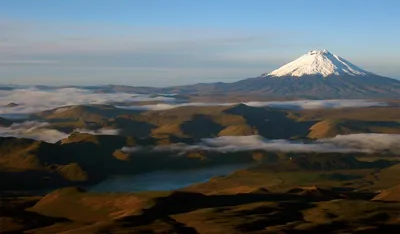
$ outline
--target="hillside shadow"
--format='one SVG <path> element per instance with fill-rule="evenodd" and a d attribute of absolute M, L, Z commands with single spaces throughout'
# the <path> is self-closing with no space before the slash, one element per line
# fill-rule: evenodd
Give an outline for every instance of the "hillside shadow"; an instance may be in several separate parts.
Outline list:
<path fill-rule="evenodd" d="M 315 121 L 297 122 L 287 117 L 287 113 L 283 111 L 267 108 L 263 108 L 251 107 L 244 104 L 240 104 L 235 106 L 224 111 L 225 113 L 239 115 L 246 119 L 247 124 L 252 127 L 255 127 L 260 135 L 267 138 L 272 139 L 286 139 L 294 137 L 307 137 L 310 127 L 316 123 Z"/>
<path fill-rule="evenodd" d="M 223 130 L 223 126 L 220 125 L 214 122 L 210 116 L 199 114 L 195 114 L 192 119 L 181 124 L 181 128 L 184 134 L 187 135 L 191 136 L 195 138 L 204 138 L 213 137 L 217 136 L 220 131 Z"/>
<path fill-rule="evenodd" d="M 124 223 L 124 226 L 133 226 L 149 224 L 155 220 L 175 214 L 185 213 L 199 209 L 206 208 L 215 208 L 229 206 L 236 206 L 251 203 L 272 201 L 279 202 L 278 206 L 282 207 L 289 210 L 293 210 L 304 209 L 314 207 L 314 205 L 310 203 L 306 203 L 305 201 L 311 201 L 310 198 L 303 197 L 293 194 L 247 194 L 225 195 L 211 195 L 209 196 L 198 193 L 182 192 L 173 192 L 172 194 L 166 197 L 162 197 L 154 199 L 154 205 L 150 208 L 142 210 L 140 215 L 127 216 L 120 219 L 117 221 Z"/>
<path fill-rule="evenodd" d="M 116 129 L 120 129 L 121 130 L 121 134 L 123 135 L 142 138 L 147 137 L 151 134 L 152 128 L 153 130 L 156 126 L 152 124 L 146 122 L 140 121 L 135 120 L 123 117 L 118 117 L 108 122 L 107 125 L 112 127 Z"/>

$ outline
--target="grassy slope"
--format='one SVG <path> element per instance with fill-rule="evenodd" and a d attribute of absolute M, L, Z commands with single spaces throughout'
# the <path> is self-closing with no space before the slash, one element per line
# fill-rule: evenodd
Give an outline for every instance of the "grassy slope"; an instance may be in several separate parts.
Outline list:
<path fill-rule="evenodd" d="M 51 123 L 51 127 L 67 132 L 79 128 L 95 129 L 104 128 L 121 129 L 123 135 L 138 137 L 146 137 L 150 136 L 161 138 L 169 135 L 181 137 L 193 137 L 197 138 L 206 137 L 259 134 L 271 138 L 285 138 L 306 137 L 317 138 L 330 137 L 340 134 L 345 134 L 369 132 L 384 133 L 400 133 L 399 121 L 400 111 L 397 107 L 351 108 L 329 109 L 294 111 L 289 111 L 249 107 L 244 105 L 197 107 L 189 106 L 160 111 L 152 111 L 142 112 L 117 109 L 110 106 L 103 106 L 81 106 L 62 108 L 43 112 L 37 116 Z"/>

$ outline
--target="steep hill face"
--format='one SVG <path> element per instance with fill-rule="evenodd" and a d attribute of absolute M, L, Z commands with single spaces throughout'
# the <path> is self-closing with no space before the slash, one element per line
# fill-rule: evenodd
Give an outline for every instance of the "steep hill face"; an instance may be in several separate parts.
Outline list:
<path fill-rule="evenodd" d="M 271 139 L 285 139 L 301 137 L 306 137 L 311 126 L 315 124 L 315 121 L 298 121 L 290 117 L 286 111 L 278 110 L 270 108 L 265 108 L 251 107 L 244 104 L 237 104 L 239 105 L 227 106 L 201 107 L 178 107 L 173 109 L 161 111 L 152 111 L 136 116 L 136 121 L 145 122 L 154 126 L 151 132 L 151 136 L 156 137 L 161 137 L 167 135 L 179 137 L 206 138 L 221 136 L 235 136 L 252 135 L 256 134 Z M 120 127 L 122 130 L 126 127 Z"/>
<path fill-rule="evenodd" d="M 0 176 L 2 179 L 2 186 L 6 189 L 32 189 L 54 187 L 78 183 L 91 183 L 103 178 L 109 171 L 122 170 L 124 163 L 112 155 L 115 150 L 131 144 L 132 139 L 119 136 L 109 136 L 74 133 L 68 138 L 57 144 L 50 144 L 45 142 L 26 139 L 21 139 L 9 137 L 4 138 L 0 136 Z"/>
<path fill-rule="evenodd" d="M 105 121 L 110 118 L 119 115 L 128 113 L 132 113 L 133 111 L 122 110 L 115 107 L 111 105 L 76 105 L 74 106 L 68 106 L 56 108 L 57 109 L 47 110 L 36 114 L 37 117 L 42 118 L 48 120 L 65 120 L 80 121 L 78 120 L 89 122 L 98 122 Z"/>
<path fill-rule="evenodd" d="M 327 119 L 317 123 L 310 128 L 310 132 L 308 135 L 309 138 L 314 139 L 318 139 L 334 137 L 338 135 L 342 135 L 362 133 L 383 133 L 400 134 L 400 124 L 394 121 L 392 122 L 386 121 L 368 121 L 346 120 L 341 120 Z"/>
<path fill-rule="evenodd" d="M 51 188 L 73 185 L 92 184 L 104 180 L 107 176 L 120 175 L 130 175 L 162 170 L 176 170 L 202 168 L 202 167 L 243 163 L 244 164 L 256 162 L 252 151 L 227 153 L 215 152 L 201 152 L 195 149 L 178 157 L 176 151 L 149 151 L 143 150 L 131 153 L 120 150 L 124 147 L 141 147 L 145 148 L 161 145 L 179 143 L 194 143 L 194 139 L 182 139 L 174 137 L 165 139 L 147 138 L 137 138 L 109 135 L 92 135 L 85 133 L 73 133 L 67 138 L 53 144 L 27 139 L 21 139 L 9 137 L 0 137 L 0 177 L 3 190 L 23 190 Z"/>
<path fill-rule="evenodd" d="M 372 200 L 377 201 L 396 202 L 400 202 L 400 185 L 397 186 L 393 188 L 382 191 L 382 192 L 372 199 Z"/>

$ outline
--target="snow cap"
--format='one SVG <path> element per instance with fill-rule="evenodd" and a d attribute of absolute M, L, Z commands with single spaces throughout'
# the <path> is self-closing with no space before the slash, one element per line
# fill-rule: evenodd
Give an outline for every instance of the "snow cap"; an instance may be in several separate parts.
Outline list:
<path fill-rule="evenodd" d="M 333 75 L 340 75 L 363 76 L 369 75 L 373 74 L 364 70 L 344 59 L 336 55 L 331 53 L 327 50 L 313 50 L 295 60 L 269 73 L 262 74 L 262 77 L 270 76 L 275 77 L 291 76 L 300 77 L 310 75 L 319 75 L 325 77 Z"/>

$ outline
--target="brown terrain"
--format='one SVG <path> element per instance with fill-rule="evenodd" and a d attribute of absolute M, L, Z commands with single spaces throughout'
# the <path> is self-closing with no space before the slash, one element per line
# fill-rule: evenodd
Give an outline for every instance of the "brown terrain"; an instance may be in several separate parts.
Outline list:
<path fill-rule="evenodd" d="M 296 187 L 282 192 L 275 192 L 262 188 L 245 190 L 237 186 L 236 190 L 218 194 L 206 194 L 198 192 L 180 191 L 168 192 L 126 193 L 90 193 L 73 187 L 56 190 L 43 197 L 3 197 L 1 211 L 2 233 L 16 233 L 24 231 L 24 233 L 222 233 L 226 232 L 233 233 L 338 233 L 342 232 L 353 233 L 372 233 L 376 232 L 391 233 L 397 233 L 400 229 L 400 201 L 392 199 L 390 203 L 375 197 L 376 193 L 346 190 L 338 188 L 323 188 L 315 186 Z"/>
<path fill-rule="evenodd" d="M 76 128 L 97 129 L 103 128 L 120 129 L 122 135 L 137 137 L 159 137 L 172 136 L 190 138 L 201 138 L 205 137 L 251 135 L 257 134 L 271 139 L 286 139 L 300 137 L 322 138 L 331 137 L 339 134 L 364 133 L 400 133 L 400 108 L 394 107 L 349 108 L 331 109 L 305 110 L 298 111 L 251 107 L 241 104 L 231 106 L 215 106 L 201 107 L 189 106 L 160 111 L 126 111 L 107 105 L 99 105 L 64 107 L 42 112 L 34 117 L 39 120 L 50 122 L 51 127 L 59 130 L 69 132 Z"/>
<path fill-rule="evenodd" d="M 51 127 L 67 132 L 77 128 L 96 129 L 120 129 L 120 135 L 96 135 L 76 132 L 54 144 L 36 140 L 0 136 L 0 178 L 1 182 L 0 233 L 269 233 L 400 233 L 400 156 L 397 152 L 357 153 L 301 153 L 254 150 L 231 152 L 206 151 L 195 149 L 186 152 L 145 150 L 155 146 L 166 146 L 177 143 L 196 144 L 203 138 L 226 136 L 258 135 L 272 139 L 283 139 L 312 140 L 356 133 L 379 133 L 400 134 L 400 109 L 396 107 L 362 108 L 350 108 L 294 111 L 269 108 L 256 108 L 241 104 L 233 106 L 203 107 L 182 107 L 161 111 L 125 111 L 106 105 L 64 107 L 39 113 L 31 119 L 49 122 Z M 147 191 L 131 193 L 114 192 L 102 193 L 90 192 L 85 189 L 112 176 L 133 175 L 168 169 L 175 170 L 202 168 L 237 163 L 254 165 L 227 175 L 214 177 L 205 182 L 195 184 L 173 191 Z M 128 153 L 122 147 L 137 147 L 145 149 Z M 0 118 L 0 125 L 9 126 L 12 122 Z"/>

